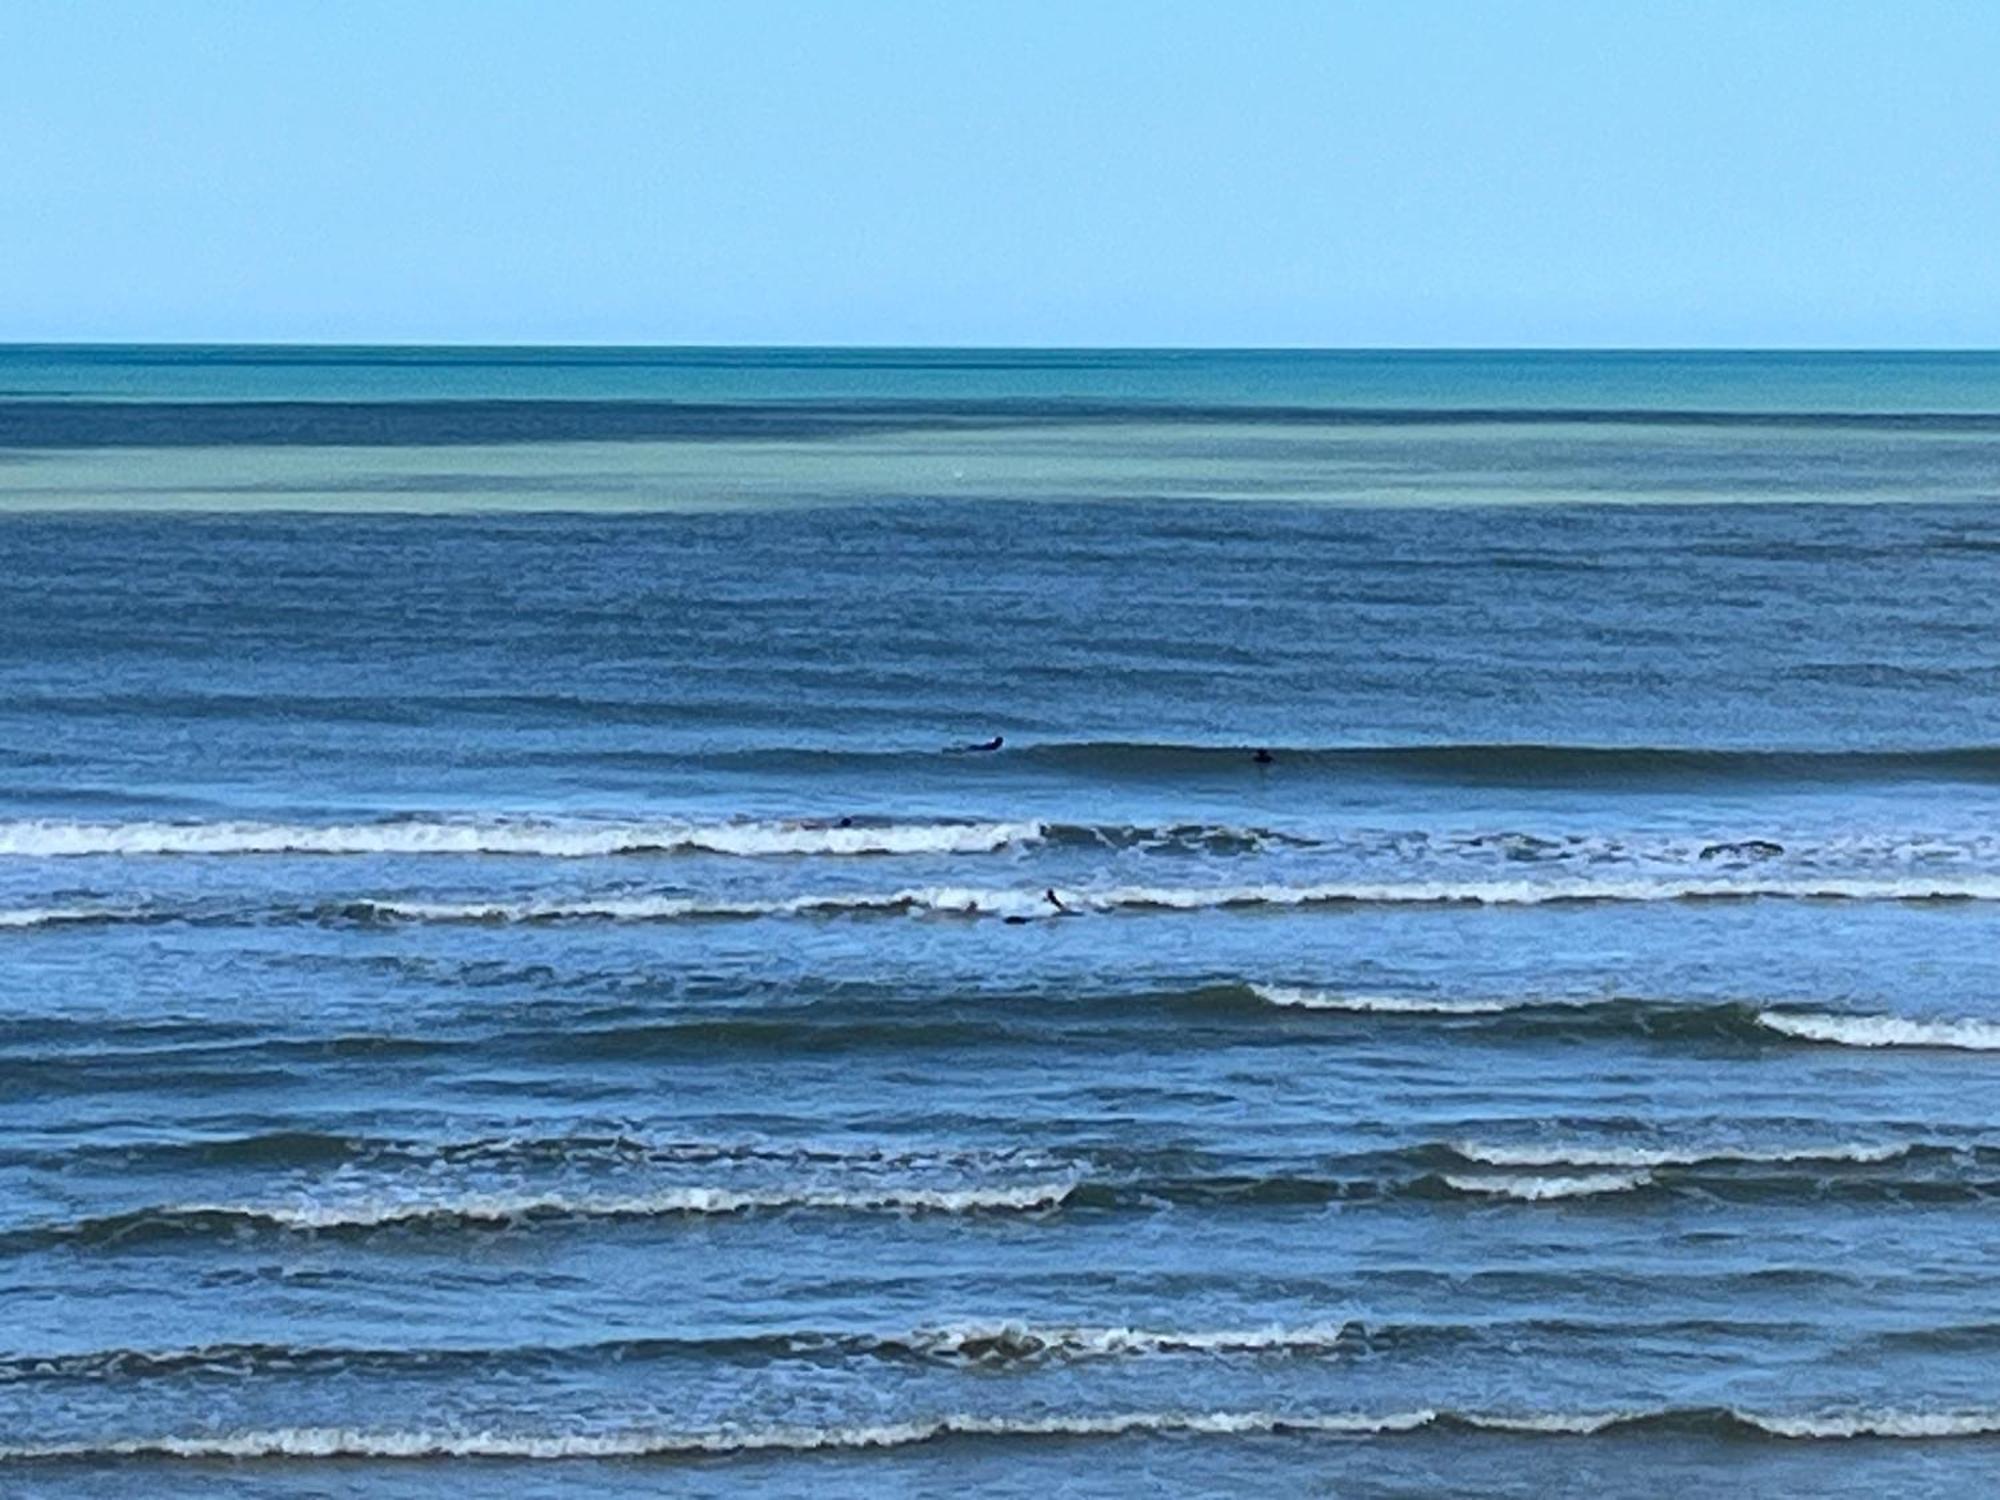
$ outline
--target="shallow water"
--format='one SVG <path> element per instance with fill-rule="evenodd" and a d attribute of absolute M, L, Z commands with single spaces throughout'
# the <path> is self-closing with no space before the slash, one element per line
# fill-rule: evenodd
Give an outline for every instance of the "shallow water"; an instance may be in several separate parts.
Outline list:
<path fill-rule="evenodd" d="M 0 553 L 0 1434 L 11 1484 L 57 1495 L 599 1493 L 1238 1492 L 1639 1495 L 1696 1482 L 1753 1495 L 1964 1494 L 1991 1470 L 2000 1005 L 1997 417 L 1993 360 L 1774 357 L 859 357 L 6 354 Z M 597 421 L 565 401 L 707 401 L 729 412 L 727 435 L 420 443 L 426 395 L 532 402 L 508 420 Z M 657 514 L 266 514 L 276 504 L 598 505 L 607 493 L 533 483 L 615 460 L 642 510 L 675 464 L 700 477 Z M 222 403 L 267 426 L 166 449 L 113 441 L 191 420 L 161 401 Z M 274 443 L 267 401 L 318 403 L 374 444 Z M 974 498 L 923 478 L 933 450 L 1027 478 Z M 332 463 L 375 476 L 366 492 L 317 489 Z M 1514 411 L 1465 429 L 1408 411 Z"/>

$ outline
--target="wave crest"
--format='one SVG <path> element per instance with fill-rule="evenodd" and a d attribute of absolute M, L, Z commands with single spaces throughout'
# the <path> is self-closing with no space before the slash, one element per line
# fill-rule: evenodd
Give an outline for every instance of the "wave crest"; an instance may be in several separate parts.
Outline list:
<path fill-rule="evenodd" d="M 1758 1023 L 1774 1032 L 1809 1041 L 1858 1048 L 1926 1048 L 1983 1051 L 2000 1050 L 2000 1022 L 1968 1018 L 1926 1019 L 1884 1015 L 1822 1013 L 1768 1010 L 1757 1013 Z"/>
<path fill-rule="evenodd" d="M 93 823 L 52 820 L 0 821 L 0 857 L 47 858 L 182 855 L 509 855 L 560 859 L 685 852 L 741 856 L 812 855 L 845 856 L 985 853 L 1040 842 L 1048 831 L 1040 821 L 899 822 L 806 820 L 735 820 L 704 824 L 683 821 L 607 822 L 500 819 L 399 818 L 348 824 L 289 824 L 246 821 Z"/>
<path fill-rule="evenodd" d="M 1734 1003 L 1652 1001 L 1632 999 L 1457 999 L 1444 997 L 1377 995 L 1289 985 L 1250 983 L 1247 991 L 1267 1005 L 1364 1016 L 1485 1018 L 1492 1028 L 1536 1036 L 1552 1030 L 1769 1044 L 1779 1040 L 1861 1048 L 1922 1048 L 1981 1051 L 2000 1050 L 2000 1019 L 1912 1017 L 1878 1013 L 1836 1013 Z M 1768 1157 L 1721 1148 L 1694 1159 L 1780 1160 L 1828 1157 L 1851 1161 L 1883 1161 L 1910 1148 L 1845 1142 L 1834 1148 L 1805 1148 L 1804 1154 L 1782 1150 Z M 1687 1159 L 1671 1153 L 1653 1160 L 1640 1156 L 1560 1157 L 1565 1162 L 1627 1166 L 1687 1164 Z M 1509 1161 L 1487 1158 L 1494 1165 L 1557 1164 L 1526 1159 Z M 1527 1146 L 1487 1150 L 1538 1150 Z"/>
<path fill-rule="evenodd" d="M 1345 993 L 1294 986 L 1254 984 L 1249 987 L 1257 997 L 1272 1005 L 1306 1009 L 1404 1015 L 1491 1015 L 1522 1007 L 1521 1003 L 1492 1000 L 1455 1000 L 1427 997 Z"/>
<path fill-rule="evenodd" d="M 669 895 L 569 899 L 543 902 L 422 902 L 370 899 L 349 903 L 339 913 L 365 919 L 449 922 L 658 921 L 693 918 L 892 913 L 1047 919 L 1086 913 L 1225 910 L 1233 908 L 1385 905 L 1539 906 L 1561 904 L 1771 899 L 1907 902 L 2000 900 L 2000 877 L 1906 877 L 1890 879 L 1692 880 L 1674 879 L 1352 882 L 1195 887 L 1126 886 L 1094 890 L 1056 889 L 1059 907 L 1038 890 L 936 886 L 873 892 L 808 894 L 779 899 L 735 900 Z"/>
<path fill-rule="evenodd" d="M 1487 1176 L 1445 1175 L 1442 1180 L 1452 1191 L 1468 1195 L 1502 1197 L 1535 1202 L 1630 1192 L 1650 1185 L 1652 1178 L 1645 1172 L 1598 1172 L 1555 1176 L 1498 1177 Z"/>
<path fill-rule="evenodd" d="M 959 1437 L 999 1439 L 1312 1435 L 1386 1438 L 1427 1431 L 1489 1433 L 1567 1441 L 1646 1431 L 1799 1441 L 1956 1439 L 2000 1435 L 2000 1411 L 1901 1411 L 1872 1409 L 1806 1414 L 1762 1414 L 1722 1406 L 1591 1412 L 1466 1413 L 1428 1408 L 1392 1412 L 1146 1411 L 1013 1417 L 962 1414 L 873 1424 L 551 1434 L 333 1428 L 284 1428 L 226 1434 L 129 1438 L 92 1442 L 0 1445 L 0 1460 L 23 1462 L 126 1458 L 271 1460 L 492 1458 L 547 1461 L 901 1448 Z"/>
<path fill-rule="evenodd" d="M 910 1336 L 909 1345 L 923 1356 L 959 1363 L 998 1365 L 1188 1353 L 1321 1353 L 1354 1345 L 1363 1335 L 1356 1325 L 1345 1322 L 1289 1327 L 1275 1325 L 1252 1329 L 1201 1331 L 1154 1331 L 1130 1327 L 1043 1325 L 1009 1321 L 996 1323 L 965 1323 L 920 1330 Z"/>
<path fill-rule="evenodd" d="M 132 919 L 134 914 L 106 908 L 63 907 L 59 908 L 21 908 L 0 910 L 0 928 L 32 929 L 41 927 L 106 923 Z"/>
<path fill-rule="evenodd" d="M 1461 1142 L 1450 1146 L 1454 1154 L 1480 1165 L 1505 1168 L 1606 1168 L 1644 1171 L 1661 1168 L 1730 1163 L 1766 1164 L 1811 1163 L 1883 1164 L 1906 1156 L 1916 1149 L 1916 1143 L 1804 1145 L 1794 1147 L 1696 1146 L 1621 1146 L 1588 1142 L 1508 1145 Z"/>

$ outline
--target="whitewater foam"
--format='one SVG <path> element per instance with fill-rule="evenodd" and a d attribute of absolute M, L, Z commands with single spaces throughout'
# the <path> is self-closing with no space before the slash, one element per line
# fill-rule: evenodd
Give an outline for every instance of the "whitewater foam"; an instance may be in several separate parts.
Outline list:
<path fill-rule="evenodd" d="M 0 910 L 0 928 L 15 928 L 19 929 L 110 921 L 114 921 L 128 914 L 106 909 L 69 907 L 71 908 L 25 908 Z"/>
<path fill-rule="evenodd" d="M 1364 1013 L 1466 1015 L 1501 1013 L 1521 1006 L 1507 1002 L 1483 1000 L 1455 1000 L 1387 995 L 1353 994 L 1291 986 L 1254 984 L 1249 987 L 1262 1001 L 1279 1006 Z"/>
<path fill-rule="evenodd" d="M 247 821 L 90 823 L 53 820 L 0 820 L 0 857 L 46 858 L 175 855 L 508 855 L 553 858 L 587 858 L 640 853 L 701 852 L 750 857 L 780 855 L 952 855 L 993 852 L 1040 841 L 1047 831 L 1041 822 L 928 822 L 839 825 L 822 821 L 741 820 L 705 824 L 681 821 L 599 822 L 501 818 L 477 820 L 411 818 L 347 824 L 290 824 Z"/>
<path fill-rule="evenodd" d="M 949 886 L 911 887 L 885 892 L 805 894 L 782 899 L 734 901 L 670 895 L 593 898 L 543 902 L 436 903 L 373 899 L 346 907 L 393 920 L 499 922 L 580 919 L 654 921 L 681 918 L 881 912 L 1048 919 L 1084 912 L 1219 910 L 1233 907 L 1343 905 L 1471 905 L 1516 906 L 1752 898 L 1913 902 L 1951 900 L 2000 900 L 2000 879 L 1932 880 L 1808 880 L 1780 882 L 1660 880 L 1349 883 L 1207 887 L 1124 886 L 1097 890 L 1056 890 L 1062 909 L 1048 902 L 1041 890 Z"/>
<path fill-rule="evenodd" d="M 1757 1013 L 1757 1022 L 1772 1031 L 1810 1041 L 1859 1048 L 1907 1047 L 1983 1051 L 2000 1050 L 2000 1022 L 1975 1019 L 1922 1019 L 1883 1015 L 1854 1015 L 1768 1010 Z"/>
<path fill-rule="evenodd" d="M 1526 1201 L 1546 1201 L 1627 1192 L 1647 1186 L 1652 1180 L 1646 1172 L 1599 1172 L 1539 1177 L 1503 1177 L 1447 1175 L 1442 1180 L 1453 1192 L 1510 1198 Z"/>
<path fill-rule="evenodd" d="M 424 1199 L 393 1198 L 338 1201 L 303 1200 L 287 1204 L 185 1204 L 149 1211 L 143 1218 L 162 1221 L 216 1219 L 256 1223 L 305 1232 L 444 1222 L 501 1226 L 541 1220 L 638 1218 L 732 1214 L 793 1209 L 939 1213 L 1032 1212 L 1058 1209 L 1077 1187 L 1076 1179 L 947 1189 L 884 1185 L 843 1189 L 810 1187 L 745 1190 L 692 1186 L 638 1194 L 471 1193 Z"/>
<path fill-rule="evenodd" d="M 587 921 L 641 922 L 699 918 L 745 918 L 762 916 L 921 913 L 1039 919 L 1063 915 L 1039 893 L 959 887 L 918 887 L 881 893 L 807 894 L 787 898 L 735 900 L 661 895 L 535 902 L 424 902 L 372 899 L 350 904 L 341 910 L 384 920 L 480 923 Z"/>
<path fill-rule="evenodd" d="M 1906 1412 L 1867 1410 L 1857 1412 L 1802 1416 L 1752 1415 L 1736 1411 L 1733 1416 L 1774 1436 L 1791 1439 L 1844 1439 L 1865 1438 L 1920 1439 L 1966 1437 L 2000 1434 L 2000 1412 Z"/>
<path fill-rule="evenodd" d="M 1421 1408 L 1380 1414 L 1237 1411 L 1135 1411 L 1014 1418 L 968 1414 L 854 1425 L 735 1427 L 682 1431 L 635 1430 L 587 1433 L 524 1433 L 298 1427 L 195 1436 L 163 1436 L 0 1446 L 0 1461 L 28 1462 L 120 1458 L 277 1460 L 481 1458 L 548 1461 L 904 1448 L 955 1437 L 1010 1439 L 1115 1437 L 1145 1435 L 1242 1437 L 1274 1435 L 1388 1437 L 1431 1430 L 1499 1433 L 1566 1440 L 1659 1428 L 1687 1428 L 1801 1441 L 1954 1439 L 2000 1434 L 2000 1411 L 1897 1411 L 1873 1409 L 1805 1415 L 1761 1414 L 1729 1408 L 1658 1409 L 1587 1412 L 1467 1413 Z"/>
<path fill-rule="evenodd" d="M 1361 1414 L 1293 1415 L 1265 1412 L 1141 1412 L 1013 1418 L 961 1414 L 918 1420 L 846 1426 L 786 1426 L 679 1432 L 525 1435 L 490 1432 L 379 1431 L 333 1428 L 286 1428 L 229 1435 L 115 1440 L 105 1443 L 0 1446 L 0 1459 L 22 1460 L 111 1457 L 154 1457 L 194 1459 L 347 1458 L 405 1459 L 486 1457 L 548 1460 L 905 1447 L 955 1436 L 1006 1437 L 1113 1437 L 1134 1434 L 1251 1435 L 1288 1432 L 1366 1435 L 1412 1431 L 1434 1422 L 1437 1413 L 1426 1410 L 1377 1416 Z"/>
<path fill-rule="evenodd" d="M 1578 1023 L 1619 1018 L 1652 1034 L 1667 1022 L 1708 1023 L 1718 1031 L 1752 1041 L 1761 1033 L 1803 1041 L 1860 1048 L 1926 1048 L 1983 1051 L 2000 1050 L 2000 1021 L 1971 1018 L 1921 1018 L 1876 1014 L 1854 1014 L 1621 1000 L 1548 999 L 1494 1000 L 1358 994 L 1296 986 L 1253 983 L 1248 988 L 1262 1001 L 1277 1006 L 1361 1014 L 1461 1016 L 1487 1016 L 1526 1011 L 1566 1015 Z M 1575 1145 L 1478 1146 L 1459 1153 L 1492 1165 L 1561 1165 L 1637 1167 L 1687 1165 L 1704 1160 L 1777 1161 L 1822 1159 L 1864 1162 L 1887 1160 L 1911 1150 L 1911 1144 L 1850 1143 L 1761 1148 L 1719 1146 L 1712 1148 L 1621 1147 L 1580 1143 Z"/>
<path fill-rule="evenodd" d="M 1914 1147 L 1912 1143 L 1874 1144 L 1863 1143 L 1761 1148 L 1729 1146 L 1633 1147 L 1580 1142 L 1548 1145 L 1505 1145 L 1459 1142 L 1450 1147 L 1455 1154 L 1483 1165 L 1506 1168 L 1612 1168 L 1641 1170 L 1715 1163 L 1830 1163 L 1879 1164 L 1907 1155 Z"/>
<path fill-rule="evenodd" d="M 910 1336 L 911 1346 L 925 1356 L 969 1363 L 1028 1363 L 1184 1353 L 1323 1353 L 1353 1343 L 1356 1334 L 1349 1324 L 1329 1322 L 1290 1328 L 1278 1325 L 1250 1329 L 1199 1331 L 1156 1331 L 1120 1326 L 1039 1325 L 1018 1321 L 990 1323 L 960 1323 L 918 1330 Z"/>

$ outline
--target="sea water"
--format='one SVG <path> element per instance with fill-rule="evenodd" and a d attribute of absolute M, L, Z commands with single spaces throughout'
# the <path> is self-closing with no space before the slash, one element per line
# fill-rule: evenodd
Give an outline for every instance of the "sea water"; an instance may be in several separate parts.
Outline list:
<path fill-rule="evenodd" d="M 1650 1494 L 1691 1482 L 1751 1495 L 1972 1494 L 2000 1464 L 2000 1262 L 2000 360 L 1988 356 L 12 349 L 0 353 L 0 1463 L 10 1490 L 55 1496 L 916 1493 Z"/>

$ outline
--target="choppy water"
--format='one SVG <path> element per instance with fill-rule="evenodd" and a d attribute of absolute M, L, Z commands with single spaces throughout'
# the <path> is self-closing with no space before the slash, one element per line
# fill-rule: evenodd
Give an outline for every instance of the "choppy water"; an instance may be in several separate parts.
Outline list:
<path fill-rule="evenodd" d="M 0 353 L 0 880 L 0 1469 L 37 1495 L 815 1493 L 1238 1491 L 1639 1496 L 1698 1481 L 1753 1495 L 1969 1494 L 1999 1460 L 2000 1124 L 1991 1085 L 2000 1061 L 2000 361 L 1975 357 L 424 355 Z M 338 505 L 609 506 L 655 513 L 383 515 Z M 1020 479 L 968 492 L 927 476 L 941 463 Z"/>

